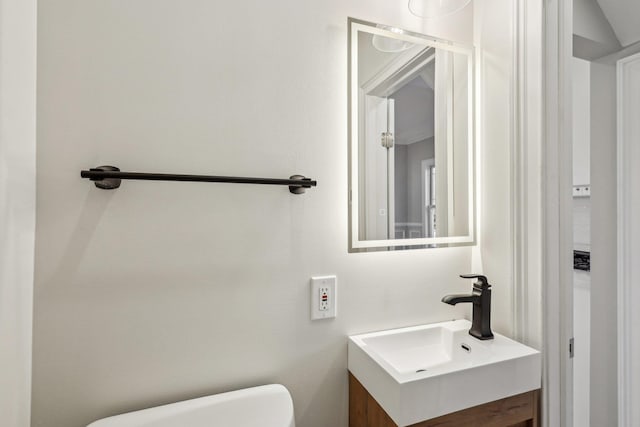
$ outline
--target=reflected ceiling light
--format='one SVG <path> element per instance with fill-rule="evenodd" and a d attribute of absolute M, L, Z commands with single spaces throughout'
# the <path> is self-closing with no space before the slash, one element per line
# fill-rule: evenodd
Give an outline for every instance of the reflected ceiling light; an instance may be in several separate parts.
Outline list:
<path fill-rule="evenodd" d="M 412 46 L 412 43 L 405 41 L 379 35 L 373 35 L 372 40 L 372 44 L 378 51 L 390 53 L 394 53 L 401 52 L 408 49 Z M 404 34 L 404 30 L 395 27 L 385 26 L 378 24 L 377 27 L 382 28 L 396 34 Z"/>
<path fill-rule="evenodd" d="M 434 18 L 441 17 L 455 13 L 461 10 L 469 4 L 472 0 L 409 0 L 408 7 L 411 13 L 422 18 Z"/>

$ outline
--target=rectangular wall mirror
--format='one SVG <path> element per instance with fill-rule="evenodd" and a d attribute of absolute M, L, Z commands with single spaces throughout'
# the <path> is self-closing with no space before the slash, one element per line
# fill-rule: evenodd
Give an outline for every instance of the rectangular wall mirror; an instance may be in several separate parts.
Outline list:
<path fill-rule="evenodd" d="M 474 73 L 473 48 L 379 24 L 349 18 L 349 224 L 349 252 L 376 250 L 393 250 L 474 244 L 475 212 Z"/>

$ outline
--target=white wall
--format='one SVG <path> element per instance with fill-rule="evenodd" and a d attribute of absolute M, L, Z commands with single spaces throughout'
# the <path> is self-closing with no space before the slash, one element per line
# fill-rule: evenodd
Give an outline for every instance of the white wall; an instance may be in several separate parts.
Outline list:
<path fill-rule="evenodd" d="M 588 185 L 590 181 L 590 110 L 591 106 L 590 93 L 590 62 L 577 58 L 573 58 L 572 63 L 572 74 L 573 96 L 572 102 L 573 125 L 573 185 Z"/>
<path fill-rule="evenodd" d="M 574 310 L 573 314 L 575 346 L 573 381 L 574 392 L 573 397 L 573 427 L 590 427 L 590 388 L 591 378 L 590 371 L 591 341 L 590 329 L 591 301 L 590 294 L 591 281 L 589 272 L 576 270 L 573 277 L 574 295 Z"/>
<path fill-rule="evenodd" d="M 0 0 L 0 420 L 3 427 L 25 427 L 29 425 L 31 380 L 31 345 L 34 243 L 35 233 L 35 151 L 36 49 L 36 2 L 21 0 Z"/>
<path fill-rule="evenodd" d="M 617 173 L 616 160 L 616 88 L 615 66 L 593 62 L 591 68 L 591 241 L 591 337 L 591 367 L 590 408 L 592 426 L 617 425 L 617 298 L 616 285 L 617 281 L 616 202 Z"/>
<path fill-rule="evenodd" d="M 482 148 L 476 155 L 480 156 L 481 169 L 479 178 L 483 184 L 479 202 L 480 211 L 481 241 L 479 257 L 486 273 L 493 285 L 493 295 L 502 294 L 492 302 L 493 313 L 504 313 L 499 317 L 494 315 L 492 319 L 495 329 L 511 335 L 513 329 L 512 295 L 514 278 L 511 270 L 501 263 L 511 259 L 513 252 L 512 242 L 511 203 L 511 161 L 513 138 L 513 95 L 514 86 L 505 83 L 513 81 L 513 62 L 514 46 L 512 37 L 506 36 L 514 32 L 513 14 L 514 2 L 502 0 L 484 0 L 474 4 L 476 9 L 474 27 L 475 45 L 480 47 L 477 63 L 481 77 L 479 90 L 480 106 L 480 124 L 476 130 L 476 135 Z"/>
<path fill-rule="evenodd" d="M 577 427 L 588 427 L 590 412 L 589 396 L 590 388 L 590 309 L 591 305 L 590 296 L 590 272 L 574 270 L 573 275 L 573 293 L 574 297 L 573 312 L 573 331 L 576 349 L 573 361 L 573 408 L 574 412 L 573 425 Z M 572 82 L 573 164 L 573 185 L 588 185 L 590 181 L 590 132 L 591 110 L 590 94 L 591 90 L 590 71 L 591 63 L 574 57 L 571 63 Z M 573 197 L 573 250 L 590 251 L 590 199 L 586 197 Z"/>
<path fill-rule="evenodd" d="M 456 276 L 470 271 L 473 247 L 357 254 L 347 254 L 347 160 L 346 156 L 347 16 L 389 24 L 469 43 L 473 17 L 470 9 L 448 20 L 427 23 L 410 15 L 405 5 L 384 0 L 344 2 L 232 2 L 145 0 L 135 2 L 44 0 L 39 1 L 38 210 L 34 344 L 34 427 L 79 427 L 101 417 L 156 404 L 268 382 L 281 382 L 291 390 L 299 427 L 347 426 L 346 336 L 354 333 L 468 316 L 470 307 L 451 307 L 439 302 L 443 294 L 469 291 L 471 284 Z M 494 330 L 509 334 L 512 318 L 508 220 L 510 204 L 502 189 L 509 156 L 502 153 L 485 173 L 484 228 L 492 234 L 482 255 L 494 287 Z M 111 163 L 125 170 L 285 177 L 298 172 L 318 180 L 319 185 L 302 196 L 292 196 L 285 188 L 196 183 L 126 182 L 116 191 L 100 191 L 78 176 L 80 169 Z M 500 64 L 495 73 L 487 60 L 487 90 L 496 91 L 495 105 L 502 104 L 510 86 L 510 49 L 491 49 L 491 42 L 502 46 L 510 33 L 510 1 L 489 1 L 499 14 L 486 44 L 488 54 Z M 317 322 L 309 321 L 309 276 L 337 273 L 340 299 L 337 319 Z M 485 151 L 503 153 L 510 140 L 502 128 L 507 120 L 506 106 L 487 117 Z"/>

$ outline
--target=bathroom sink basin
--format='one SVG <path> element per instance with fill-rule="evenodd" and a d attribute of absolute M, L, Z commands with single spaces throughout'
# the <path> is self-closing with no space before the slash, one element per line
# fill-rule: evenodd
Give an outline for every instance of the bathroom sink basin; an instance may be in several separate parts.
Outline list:
<path fill-rule="evenodd" d="M 541 359 L 538 351 L 498 334 L 491 340 L 479 340 L 467 334 L 471 324 L 467 319 L 357 335 L 349 337 L 348 347 L 348 366 L 350 371 L 397 424 L 402 427 L 457 411 L 540 388 L 541 374 Z"/>

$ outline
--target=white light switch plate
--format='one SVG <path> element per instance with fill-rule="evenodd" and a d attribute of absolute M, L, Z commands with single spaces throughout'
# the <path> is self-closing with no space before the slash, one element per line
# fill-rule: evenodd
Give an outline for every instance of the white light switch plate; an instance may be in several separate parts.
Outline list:
<path fill-rule="evenodd" d="M 311 320 L 332 318 L 336 317 L 337 309 L 337 293 L 336 288 L 337 280 L 336 276 L 324 276 L 320 277 L 311 277 Z"/>

